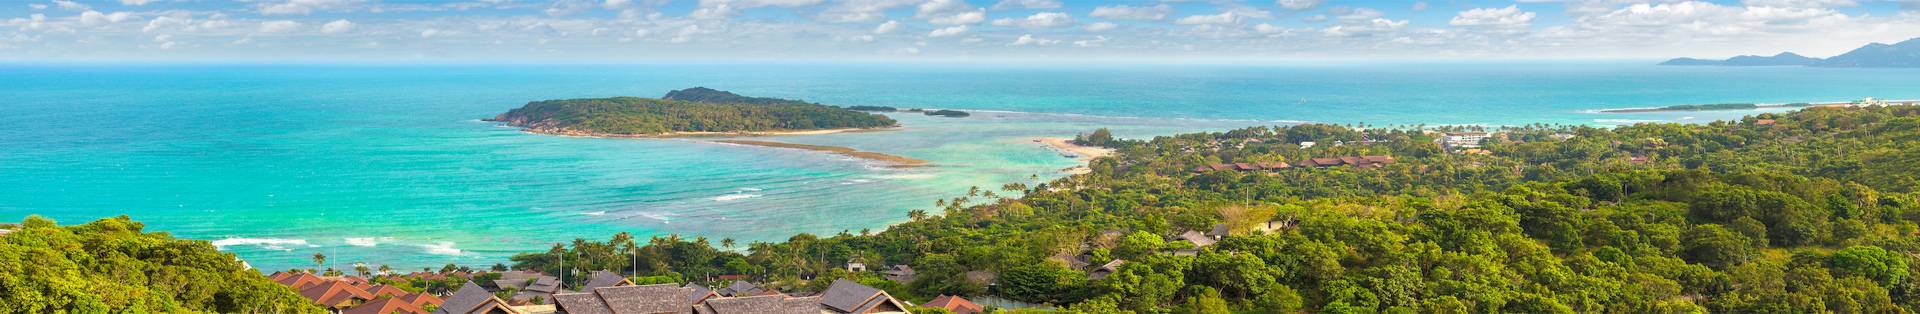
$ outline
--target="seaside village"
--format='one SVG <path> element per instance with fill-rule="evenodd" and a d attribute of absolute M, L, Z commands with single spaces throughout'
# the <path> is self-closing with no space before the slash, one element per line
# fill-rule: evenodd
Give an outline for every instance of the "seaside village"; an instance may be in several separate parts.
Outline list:
<path fill-rule="evenodd" d="M 714 275 L 697 282 L 634 285 L 634 279 L 609 270 L 594 271 L 589 278 L 560 278 L 540 272 L 519 270 L 467 271 L 449 267 L 438 272 L 388 273 L 370 274 L 366 278 L 349 275 L 321 276 L 301 271 L 275 272 L 269 278 L 298 291 L 302 296 L 339 314 L 404 314 L 468 314 L 491 313 L 518 314 L 567 313 L 575 314 L 636 313 L 732 314 L 736 313 L 787 314 L 906 313 L 915 308 L 936 308 L 959 314 L 985 313 L 989 309 L 963 296 L 941 295 L 926 303 L 914 304 L 896 298 L 883 290 L 846 279 L 835 280 L 820 293 L 791 292 L 754 283 L 759 278 L 749 275 Z M 1313 158 L 1292 162 L 1243 162 L 1202 165 L 1192 170 L 1197 173 L 1218 171 L 1267 172 L 1301 168 L 1351 167 L 1355 169 L 1375 169 L 1395 163 L 1393 156 L 1365 155 Z M 1171 245 L 1161 254 L 1192 256 L 1228 236 L 1275 233 L 1293 227 L 1293 220 L 1282 218 L 1249 227 L 1232 228 L 1222 223 L 1209 230 L 1186 230 L 1167 236 Z M 1435 132 L 1436 143 L 1450 153 L 1470 155 L 1490 154 L 1481 145 L 1501 139 L 1498 132 L 1473 131 Z M 1098 261 L 1085 253 L 1074 256 L 1057 256 L 1053 259 L 1085 272 L 1088 280 L 1099 280 L 1118 271 L 1127 260 Z M 915 272 L 911 265 L 890 265 L 872 268 L 859 261 L 848 261 L 840 266 L 851 273 L 868 273 L 903 284 L 913 281 Z M 441 282 L 450 280 L 462 283 L 442 294 L 409 291 L 379 282 Z M 972 271 L 963 276 L 977 284 L 992 285 L 998 274 L 985 271 Z M 1227 146 L 1243 147 L 1261 139 L 1211 142 L 1215 149 Z M 1323 144 L 1301 141 L 1301 149 Z M 1121 237 L 1120 231 L 1109 231 L 1104 237 Z M 1336 146 L 1365 143 L 1340 142 L 1326 144 Z M 1645 157 L 1635 156 L 1632 162 L 1646 162 Z M 1763 125 L 1772 121 L 1760 120 L 1752 123 Z M 1558 134 L 1563 141 L 1573 135 Z M 570 287 L 562 282 L 577 283 Z"/>

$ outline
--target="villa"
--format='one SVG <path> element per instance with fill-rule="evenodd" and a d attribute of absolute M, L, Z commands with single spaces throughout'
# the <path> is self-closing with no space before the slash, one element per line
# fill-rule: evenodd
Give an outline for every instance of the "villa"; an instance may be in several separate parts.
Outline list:
<path fill-rule="evenodd" d="M 1443 148 L 1450 151 L 1469 148 L 1480 148 L 1482 143 L 1493 136 L 1493 133 L 1483 132 L 1450 132 L 1442 136 L 1439 141 Z"/>

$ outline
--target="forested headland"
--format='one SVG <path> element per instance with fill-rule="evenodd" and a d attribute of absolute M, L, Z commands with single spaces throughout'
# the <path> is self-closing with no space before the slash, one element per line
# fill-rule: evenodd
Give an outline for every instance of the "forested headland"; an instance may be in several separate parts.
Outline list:
<path fill-rule="evenodd" d="M 896 126 L 897 122 L 885 116 L 806 102 L 774 98 L 747 97 L 727 92 L 703 88 L 671 91 L 662 99 L 623 97 L 535 101 L 490 119 L 539 133 L 606 136 L 659 136 L 712 133 L 741 133 L 880 128 Z"/>

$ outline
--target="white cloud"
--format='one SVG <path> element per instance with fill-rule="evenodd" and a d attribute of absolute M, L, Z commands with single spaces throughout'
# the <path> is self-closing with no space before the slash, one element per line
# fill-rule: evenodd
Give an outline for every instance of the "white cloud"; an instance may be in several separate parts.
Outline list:
<path fill-rule="evenodd" d="M 1449 25 L 1458 26 L 1516 27 L 1521 28 L 1528 27 L 1537 14 L 1531 12 L 1521 11 L 1515 5 L 1510 5 L 1504 8 L 1477 8 L 1461 12 L 1450 20 Z"/>
<path fill-rule="evenodd" d="M 1099 17 L 1112 19 L 1133 20 L 1163 20 L 1174 11 L 1171 6 L 1164 4 L 1160 4 L 1149 7 L 1137 7 L 1125 5 L 1096 7 L 1089 15 L 1095 17 Z"/>
<path fill-rule="evenodd" d="M 991 7 L 995 10 L 1020 9 L 1051 9 L 1064 7 L 1061 2 L 1054 0 L 1002 0 Z"/>
<path fill-rule="evenodd" d="M 63 0 L 55 0 L 54 3 L 57 7 L 63 10 L 86 10 L 90 8 L 89 6 L 73 1 Z"/>
<path fill-rule="evenodd" d="M 1286 28 L 1266 23 L 1262 23 L 1254 26 L 1253 28 L 1255 32 L 1263 34 L 1269 34 L 1284 33 L 1290 31 Z"/>
<path fill-rule="evenodd" d="M 965 25 L 958 25 L 960 26 L 955 26 L 937 29 L 929 32 L 928 36 L 937 38 L 942 37 L 947 37 L 960 35 L 968 32 L 969 28 Z"/>
<path fill-rule="evenodd" d="M 318 10 L 345 10 L 360 4 L 362 0 L 285 0 L 281 2 L 267 2 L 258 4 L 257 8 L 260 14 L 267 15 L 306 15 Z"/>
<path fill-rule="evenodd" d="M 1057 40 L 1053 40 L 1037 38 L 1030 34 L 1024 34 L 1013 42 L 1008 44 L 1010 46 L 1026 46 L 1030 45 L 1041 46 L 1052 45 L 1060 42 Z"/>
<path fill-rule="evenodd" d="M 1289 10 L 1297 10 L 1295 11 L 1312 9 L 1322 3 L 1322 0 L 1277 0 L 1276 5 Z"/>
<path fill-rule="evenodd" d="M 1042 12 L 1030 16 L 1024 19 L 1017 19 L 1006 18 L 995 20 L 992 24 L 996 26 L 1014 26 L 1026 28 L 1054 28 L 1068 26 L 1075 23 L 1074 19 L 1070 16 L 1064 13 L 1054 12 Z"/>
<path fill-rule="evenodd" d="M 419 33 L 419 38 L 431 38 L 440 36 L 444 34 L 443 30 L 432 28 L 427 29 L 423 30 Z"/>
<path fill-rule="evenodd" d="M 344 19 L 341 19 L 326 23 L 321 26 L 321 32 L 327 34 L 339 34 L 349 32 L 357 25 L 352 22 Z"/>
<path fill-rule="evenodd" d="M 976 24 L 986 20 L 985 9 L 975 7 L 962 0 L 932 0 L 921 4 L 917 8 L 915 16 L 934 24 L 947 25 L 965 25 Z"/>
<path fill-rule="evenodd" d="M 1210 15 L 1197 15 L 1184 17 L 1175 21 L 1176 24 L 1187 25 L 1218 24 L 1230 24 L 1238 22 L 1241 18 L 1233 12 L 1222 12 L 1222 13 Z"/>
<path fill-rule="evenodd" d="M 1322 30 L 1322 33 L 1329 36 L 1340 37 L 1365 36 L 1380 33 L 1392 32 L 1405 28 L 1409 22 L 1405 20 L 1398 21 L 1381 18 L 1377 18 L 1361 23 L 1352 23 L 1328 27 Z"/>
<path fill-rule="evenodd" d="M 126 12 L 103 13 L 93 10 L 88 10 L 79 15 L 79 20 L 82 25 L 95 26 L 121 22 L 132 18 L 131 14 Z"/>
<path fill-rule="evenodd" d="M 1093 39 L 1083 40 L 1074 41 L 1073 44 L 1078 47 L 1097 47 L 1103 44 L 1109 40 L 1109 38 L 1105 36 L 1097 36 Z"/>
<path fill-rule="evenodd" d="M 1115 29 L 1119 26 L 1117 24 L 1109 22 L 1097 22 L 1088 25 L 1083 28 L 1085 30 L 1095 32 L 1099 32 Z"/>
<path fill-rule="evenodd" d="M 259 25 L 259 32 L 264 33 L 283 33 L 295 31 L 303 25 L 299 22 L 288 20 L 276 20 L 263 22 Z"/>
<path fill-rule="evenodd" d="M 900 22 L 890 20 L 877 26 L 872 30 L 872 33 L 879 34 L 885 34 L 890 33 L 900 28 Z"/>
<path fill-rule="evenodd" d="M 823 10 L 815 18 L 819 20 L 830 22 L 867 22 L 879 20 L 885 18 L 884 14 L 886 10 L 915 4 L 918 0 L 842 0 Z"/>
<path fill-rule="evenodd" d="M 131 6 L 142 6 L 151 3 L 152 0 L 120 0 L 120 4 Z"/>
<path fill-rule="evenodd" d="M 1799 8 L 1830 8 L 1853 7 L 1860 5 L 1857 1 L 1851 0 L 1744 0 L 1740 2 L 1745 6 L 1754 7 Z"/>

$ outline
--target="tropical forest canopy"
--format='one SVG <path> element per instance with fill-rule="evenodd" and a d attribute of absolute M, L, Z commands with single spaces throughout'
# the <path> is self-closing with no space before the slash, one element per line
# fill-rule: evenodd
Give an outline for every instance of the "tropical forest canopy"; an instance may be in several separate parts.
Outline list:
<path fill-rule="evenodd" d="M 1648 313 L 1734 312 L 1739 313 L 1892 313 L 1920 311 L 1920 281 L 1914 253 L 1920 253 L 1920 180 L 1920 107 L 1820 108 L 1703 124 L 1644 124 L 1614 128 L 1538 125 L 1509 129 L 1486 144 L 1490 154 L 1450 154 L 1434 143 L 1436 134 L 1411 128 L 1361 130 L 1331 125 L 1265 127 L 1134 140 L 1092 136 L 1121 153 L 1093 161 L 1091 173 L 1042 183 L 1012 183 L 936 203 L 937 211 L 914 210 L 909 221 L 879 232 L 844 232 L 832 236 L 797 235 L 783 242 L 738 244 L 723 238 L 718 249 L 706 238 L 657 237 L 643 244 L 624 233 L 607 242 L 581 240 L 513 258 L 515 268 L 560 272 L 555 259 L 566 256 L 569 268 L 637 270 L 644 275 L 698 280 L 716 274 L 756 274 L 779 286 L 810 291 L 831 278 L 853 278 L 916 302 L 941 294 L 995 295 L 1028 302 L 1055 304 L 1074 313 Z M 1332 167 L 1258 171 L 1193 171 L 1199 165 L 1391 154 L 1397 162 L 1378 168 Z M 915 279 L 903 284 L 838 269 L 851 260 L 876 268 L 904 263 L 918 270 Z M 1223 224 L 1230 234 L 1209 247 L 1170 239 L 1186 230 L 1206 231 Z M 1087 271 L 1123 259 L 1114 273 L 1093 280 Z M 1303 149 L 1299 142 L 1323 143 Z"/>
<path fill-rule="evenodd" d="M 536 101 L 498 116 L 494 120 L 543 132 L 627 135 L 655 135 L 679 132 L 749 132 L 891 127 L 898 123 L 885 116 L 823 105 L 783 99 L 750 97 L 704 88 L 671 91 L 664 99 L 625 97 Z"/>
<path fill-rule="evenodd" d="M 207 241 L 177 239 L 163 233 L 142 233 L 143 225 L 124 216 L 104 219 L 76 226 L 57 226 L 54 221 L 36 216 L 30 216 L 12 232 L 0 236 L 0 313 L 326 313 L 323 309 L 297 294 L 293 289 L 276 283 L 254 270 L 245 268 L 233 254 L 221 252 Z"/>

